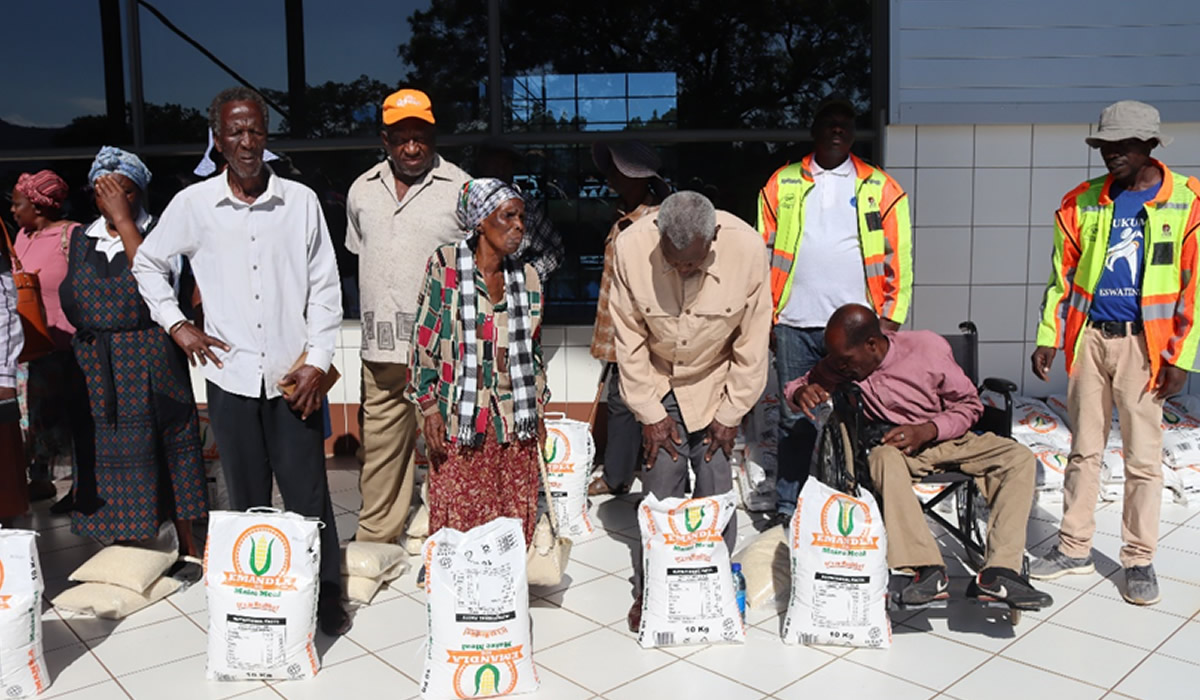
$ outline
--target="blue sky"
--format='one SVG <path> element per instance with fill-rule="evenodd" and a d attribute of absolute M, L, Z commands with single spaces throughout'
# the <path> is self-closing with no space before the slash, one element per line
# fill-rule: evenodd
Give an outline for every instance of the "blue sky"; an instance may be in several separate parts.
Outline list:
<path fill-rule="evenodd" d="M 60 126 L 81 115 L 105 112 L 99 12 L 97 0 L 40 0 L 7 4 L 5 11 L 7 32 L 3 43 L 6 71 L 0 74 L 0 119 L 23 125 Z M 306 64 L 307 82 L 350 81 L 364 74 L 393 84 L 407 71 L 395 48 L 409 39 L 408 16 L 414 11 L 428 8 L 429 0 L 307 0 L 305 4 Z M 164 14 L 256 86 L 287 89 L 284 0 L 150 0 Z M 148 102 L 181 104 L 202 109 L 216 92 L 235 83 L 232 79 L 143 9 L 140 16 L 145 96 Z"/>

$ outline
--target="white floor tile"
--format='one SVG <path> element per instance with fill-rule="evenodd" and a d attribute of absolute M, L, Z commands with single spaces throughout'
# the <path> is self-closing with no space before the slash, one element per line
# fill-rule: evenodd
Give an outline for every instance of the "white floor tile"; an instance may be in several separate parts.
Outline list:
<path fill-rule="evenodd" d="M 322 667 L 332 666 L 367 654 L 369 651 L 346 635 L 337 637 L 329 637 L 318 629 L 315 636 L 315 644 Z"/>
<path fill-rule="evenodd" d="M 603 625 L 607 625 L 624 620 L 633 601 L 630 583 L 624 579 L 613 576 L 606 576 L 565 590 L 546 597 L 547 600 L 573 612 Z"/>
<path fill-rule="evenodd" d="M 1155 554 L 1154 561 L 1155 570 L 1159 578 L 1169 578 L 1195 585 L 1200 586 L 1200 554 L 1196 554 L 1166 547 L 1159 547 Z"/>
<path fill-rule="evenodd" d="M 532 640 L 535 653 L 573 638 L 598 630 L 602 627 L 595 622 L 553 605 L 545 601 L 533 601 L 530 610 L 532 621 Z"/>
<path fill-rule="evenodd" d="M 1159 547 L 1167 547 L 1184 551 L 1194 554 L 1200 554 L 1200 532 L 1193 528 L 1184 526 L 1170 526 L 1172 530 L 1162 536 L 1159 542 Z"/>
<path fill-rule="evenodd" d="M 314 679 L 302 681 L 289 681 L 273 683 L 272 688 L 289 700 L 326 700 L 330 698 L 365 698 L 383 695 L 391 699 L 400 700 L 416 697 L 419 693 L 419 687 L 415 682 L 374 656 L 364 656 L 335 666 L 322 669 Z"/>
<path fill-rule="evenodd" d="M 84 641 L 88 641 L 126 632 L 138 628 L 179 617 L 184 613 L 163 599 L 120 620 L 113 620 L 60 611 L 61 616 L 75 633 Z"/>
<path fill-rule="evenodd" d="M 109 681 L 74 690 L 73 692 L 62 694 L 54 694 L 53 688 L 46 694 L 36 696 L 40 700 L 49 700 L 49 698 L 63 698 L 67 700 L 129 700 L 130 697 L 114 679 Z"/>
<path fill-rule="evenodd" d="M 996 610 L 964 605 L 952 606 L 942 610 L 926 610 L 893 627 L 894 646 L 902 643 L 910 637 L 933 633 L 942 638 L 994 653 L 1001 651 L 1037 626 L 1037 621 L 1024 619 L 1015 627 L 1006 615 L 1000 614 Z"/>
<path fill-rule="evenodd" d="M 1126 695 L 1147 700 L 1193 700 L 1197 695 L 1197 688 L 1200 684 L 1200 666 L 1195 665 L 1157 654 L 1153 654 L 1117 686 L 1115 690 Z"/>
<path fill-rule="evenodd" d="M 44 653 L 80 643 L 81 641 L 66 622 L 55 610 L 49 609 L 42 612 L 42 629 L 43 649 Z"/>
<path fill-rule="evenodd" d="M 580 562 L 602 571 L 627 576 L 632 573 L 633 557 L 638 556 L 640 552 L 640 544 L 635 540 L 613 533 L 572 547 L 571 562 Z"/>
<path fill-rule="evenodd" d="M 356 643 L 371 651 L 384 648 L 416 638 L 423 638 L 426 634 L 426 607 L 408 597 L 402 597 L 359 610 L 354 619 L 353 626 L 347 636 Z"/>
<path fill-rule="evenodd" d="M 961 700 L 1011 700 L 1014 696 L 1029 693 L 1028 697 L 1051 698 L 1058 700 L 1096 700 L 1106 694 L 1106 690 L 1001 657 L 995 657 L 963 679 L 946 690 L 946 694 Z"/>
<path fill-rule="evenodd" d="M 576 684 L 565 678 L 550 671 L 534 661 L 537 668 L 540 685 L 539 690 L 533 693 L 517 696 L 522 700 L 586 700 L 595 696 L 593 692 Z"/>
<path fill-rule="evenodd" d="M 778 636 L 757 628 L 750 627 L 747 631 L 746 642 L 741 645 L 713 645 L 687 658 L 689 662 L 741 682 L 767 694 L 777 691 L 822 666 L 833 661 L 835 657 L 816 649 L 801 645 L 784 645 Z"/>
<path fill-rule="evenodd" d="M 530 598 L 543 598 L 560 600 L 561 596 L 555 599 L 555 595 L 565 590 L 606 576 L 607 572 L 587 565 L 580 561 L 574 559 L 572 554 L 572 561 L 569 561 L 567 567 L 559 584 L 552 586 L 530 586 Z"/>
<path fill-rule="evenodd" d="M 672 656 L 656 649 L 644 650 L 633 640 L 609 629 L 602 629 L 571 641 L 558 645 L 538 654 L 537 660 L 539 664 L 585 688 L 604 695 L 610 690 L 677 660 Z"/>
<path fill-rule="evenodd" d="M 77 568 L 103 548 L 100 544 L 93 541 L 77 546 L 39 556 L 44 580 L 65 579 Z"/>
<path fill-rule="evenodd" d="M 217 700 L 251 692 L 257 689 L 267 689 L 262 681 L 218 682 L 205 680 L 206 655 L 202 654 L 121 677 L 120 682 L 134 700 L 157 700 L 168 695 L 171 700 Z"/>
<path fill-rule="evenodd" d="M 1117 600 L 1088 593 L 1080 597 L 1049 619 L 1052 624 L 1060 625 L 1149 651 L 1153 650 L 1178 630 L 1185 622 L 1182 618 L 1157 610 L 1153 607 L 1134 606 L 1122 600 Z"/>
<path fill-rule="evenodd" d="M 912 682 L 939 690 L 944 689 L 987 660 L 991 656 L 987 652 L 933 635 L 923 634 L 893 635 L 893 645 L 889 650 L 857 649 L 843 658 L 880 671 L 903 677 Z M 929 663 L 929 659 L 937 659 L 937 663 Z"/>
<path fill-rule="evenodd" d="M 44 652 L 44 658 L 50 682 L 49 689 L 38 698 L 51 698 L 111 680 L 112 676 L 108 673 L 94 655 L 81 643 L 55 650 Z"/>
<path fill-rule="evenodd" d="M 594 525 L 614 532 L 636 530 L 638 524 L 635 504 L 624 500 L 611 498 L 594 506 L 589 513 Z M 636 533 L 632 533 L 636 538 Z"/>
<path fill-rule="evenodd" d="M 606 692 L 605 697 L 609 700 L 640 700 L 657 697 L 707 697 L 734 700 L 757 700 L 764 696 L 761 692 L 718 675 L 686 661 L 681 660 L 620 687 Z"/>
<path fill-rule="evenodd" d="M 349 540 L 356 533 L 358 521 L 357 512 L 353 513 L 344 513 L 335 516 L 335 524 L 338 534 L 339 542 L 344 542 Z"/>
<path fill-rule="evenodd" d="M 1110 687 L 1117 682 L 1147 655 L 1145 651 L 1087 634 L 1045 622 L 1017 641 L 1001 654 L 1005 657 L 1102 686 Z"/>
<path fill-rule="evenodd" d="M 375 655 L 419 684 L 422 677 L 426 655 L 426 639 L 422 637 L 374 652 Z"/>
<path fill-rule="evenodd" d="M 359 488 L 350 488 L 335 493 L 331 493 L 331 499 L 335 508 L 341 508 L 349 512 L 356 513 L 361 510 L 362 502 L 361 494 Z"/>
<path fill-rule="evenodd" d="M 45 558 L 50 553 L 69 548 L 96 543 L 89 537 L 85 537 L 74 534 L 68 524 L 64 526 L 41 530 L 37 539 L 37 545 L 40 557 Z"/>
<path fill-rule="evenodd" d="M 135 629 L 90 643 L 95 654 L 114 676 L 120 676 L 189 657 L 207 653 L 207 635 L 183 616 L 160 623 Z"/>
<path fill-rule="evenodd" d="M 1191 621 L 1179 630 L 1158 649 L 1157 653 L 1196 664 L 1200 665 L 1200 621 Z"/>
<path fill-rule="evenodd" d="M 773 695 L 781 700 L 810 700 L 814 698 L 837 697 L 885 698 L 891 700 L 924 700 L 936 696 L 937 692 L 850 662 L 844 659 L 838 659 Z"/>

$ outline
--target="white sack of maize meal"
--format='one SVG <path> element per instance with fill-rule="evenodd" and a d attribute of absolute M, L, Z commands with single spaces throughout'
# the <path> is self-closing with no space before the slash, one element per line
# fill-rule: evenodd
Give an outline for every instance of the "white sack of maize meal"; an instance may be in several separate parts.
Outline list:
<path fill-rule="evenodd" d="M 549 480 L 547 487 L 554 505 L 560 529 L 564 535 L 574 540 L 590 535 L 595 531 L 589 515 L 589 504 L 587 494 L 595 451 L 595 446 L 590 427 L 587 423 L 563 418 L 545 420 L 547 434 L 544 449 L 544 454 Z"/>
<path fill-rule="evenodd" d="M 29 698 L 41 693 L 51 684 L 43 656 L 41 601 L 44 586 L 36 544 L 36 533 L 26 530 L 0 529 L 0 698 Z"/>
<path fill-rule="evenodd" d="M 676 498 L 658 499 L 652 494 L 646 496 L 637 510 L 643 549 L 643 605 L 639 641 L 643 648 L 683 645 L 744 642 L 745 630 L 736 599 L 728 549 L 723 538 L 725 527 L 735 515 L 736 494 L 732 491 L 719 495 L 693 499 Z"/>
<path fill-rule="evenodd" d="M 313 641 L 317 622 L 320 560 L 319 521 L 270 509 L 253 509 L 247 512 L 216 511 L 211 513 L 204 565 L 209 621 L 206 677 L 211 681 L 312 679 L 321 667 Z"/>
<path fill-rule="evenodd" d="M 424 542 L 424 556 L 428 633 L 421 693 L 426 700 L 450 700 L 534 692 L 540 687 L 532 656 L 525 541 L 521 521 L 514 518 L 499 518 L 463 533 L 446 527 L 434 533 Z"/>

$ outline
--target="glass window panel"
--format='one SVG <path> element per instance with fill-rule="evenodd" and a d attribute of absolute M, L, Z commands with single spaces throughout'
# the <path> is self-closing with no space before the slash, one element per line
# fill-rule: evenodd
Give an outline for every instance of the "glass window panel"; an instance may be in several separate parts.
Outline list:
<path fill-rule="evenodd" d="M 581 97 L 625 97 L 625 83 L 624 74 L 579 74 L 578 79 L 578 92 Z"/>
<path fill-rule="evenodd" d="M 654 97 L 673 96 L 677 93 L 676 73 L 630 73 L 628 77 L 629 86 L 628 95 L 633 96 L 650 96 Z"/>

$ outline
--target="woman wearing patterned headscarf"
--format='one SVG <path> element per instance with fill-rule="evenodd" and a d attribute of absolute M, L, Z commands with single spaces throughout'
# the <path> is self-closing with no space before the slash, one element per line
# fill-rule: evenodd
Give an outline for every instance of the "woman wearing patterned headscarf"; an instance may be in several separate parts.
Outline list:
<path fill-rule="evenodd" d="M 18 378 L 19 392 L 24 401 L 24 420 L 27 434 L 26 451 L 30 467 L 30 496 L 33 501 L 55 497 L 56 490 L 51 477 L 51 465 L 57 458 L 71 458 L 75 417 L 72 412 L 74 405 L 83 401 L 83 382 L 70 350 L 70 340 L 75 330 L 63 313 L 59 299 L 59 288 L 67 272 L 67 253 L 72 232 L 79 230 L 79 224 L 63 219 L 62 210 L 69 194 L 69 187 L 63 179 L 50 170 L 21 174 L 12 193 L 11 212 L 19 230 L 14 242 L 16 256 L 24 270 L 38 273 L 41 294 L 54 351 L 22 365 Z M 85 454 L 77 456 L 75 461 L 86 460 Z"/>
<path fill-rule="evenodd" d="M 94 426 L 95 461 L 94 474 L 77 474 L 72 531 L 107 541 L 134 541 L 153 537 L 162 522 L 175 521 L 185 553 L 196 555 L 190 522 L 207 514 L 207 489 L 197 417 L 185 356 L 151 316 L 129 267 L 144 236 L 151 232 L 155 219 L 145 211 L 145 192 L 152 175 L 136 155 L 106 145 L 96 156 L 89 174 L 100 216 L 71 242 L 69 272 L 61 290 L 63 308 L 77 329 L 72 347 L 86 377 Z"/>
<path fill-rule="evenodd" d="M 502 516 L 522 519 L 527 545 L 531 540 L 536 523 L 539 467 L 538 456 L 546 395 L 544 365 L 540 343 L 542 300 L 538 274 L 514 255 L 524 234 L 524 203 L 519 193 L 497 179 L 476 179 L 464 184 L 457 211 L 466 239 L 455 245 L 443 246 L 429 259 L 414 332 L 408 398 L 418 404 L 425 418 L 423 431 L 432 467 L 429 479 L 430 532 L 446 527 L 464 531 Z"/>

